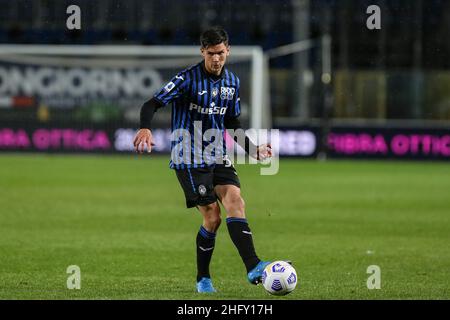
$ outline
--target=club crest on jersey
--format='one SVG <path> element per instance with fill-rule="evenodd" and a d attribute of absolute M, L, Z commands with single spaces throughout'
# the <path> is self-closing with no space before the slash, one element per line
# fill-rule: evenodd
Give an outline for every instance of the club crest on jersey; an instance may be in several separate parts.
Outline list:
<path fill-rule="evenodd" d="M 235 88 L 231 87 L 221 87 L 221 96 L 220 94 L 221 99 L 223 99 L 232 100 L 234 96 L 235 90 Z"/>
<path fill-rule="evenodd" d="M 207 192 L 207 190 L 205 186 L 203 185 L 199 185 L 198 189 L 199 193 L 201 196 L 205 196 Z"/>
<path fill-rule="evenodd" d="M 219 88 L 215 87 L 213 88 L 211 93 L 213 98 L 215 98 L 218 94 L 218 89 Z"/>

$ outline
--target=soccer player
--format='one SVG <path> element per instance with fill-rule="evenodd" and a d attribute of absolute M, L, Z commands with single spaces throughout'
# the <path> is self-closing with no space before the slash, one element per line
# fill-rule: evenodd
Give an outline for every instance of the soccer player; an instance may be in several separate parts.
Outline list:
<path fill-rule="evenodd" d="M 195 141 L 196 131 L 202 136 L 207 130 L 219 130 L 222 141 L 226 129 L 240 129 L 240 102 L 239 93 L 240 83 L 239 78 L 224 66 L 230 53 L 228 34 L 220 27 L 215 27 L 203 32 L 200 37 L 202 61 L 180 72 L 148 101 L 143 104 L 140 113 L 140 127 L 134 139 L 135 150 L 139 153 L 150 152 L 153 144 L 151 122 L 155 111 L 169 103 L 172 103 L 172 134 L 177 130 L 190 133 L 179 138 L 188 146 L 180 151 L 178 141 L 172 141 L 172 154 L 170 166 L 175 172 L 186 198 L 186 204 L 188 208 L 196 207 L 203 216 L 203 222 L 196 237 L 197 253 L 197 291 L 209 293 L 216 291 L 212 284 L 209 267 L 215 244 L 216 233 L 221 223 L 220 201 L 226 212 L 226 222 L 230 236 L 246 267 L 248 281 L 253 284 L 258 284 L 261 280 L 262 272 L 269 262 L 260 260 L 255 251 L 251 231 L 246 217 L 244 201 L 241 196 L 239 179 L 235 169 L 227 159 L 224 140 L 209 156 L 204 156 L 208 143 Z M 252 157 L 261 160 L 272 156 L 270 144 L 255 146 L 246 135 L 244 141 L 234 138 Z M 216 157 L 222 153 L 219 162 Z M 211 158 L 216 159 L 211 164 Z"/>

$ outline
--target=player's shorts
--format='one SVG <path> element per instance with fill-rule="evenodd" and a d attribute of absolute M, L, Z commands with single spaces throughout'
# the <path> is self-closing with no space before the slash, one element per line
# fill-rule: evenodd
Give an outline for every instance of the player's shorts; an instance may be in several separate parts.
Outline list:
<path fill-rule="evenodd" d="M 215 166 L 202 168 L 180 169 L 175 169 L 177 177 L 183 190 L 185 195 L 187 208 L 197 207 L 197 205 L 204 206 L 216 202 L 218 199 L 214 191 L 214 187 L 217 185 L 234 185 L 240 188 L 240 182 L 234 166 L 226 166 L 222 164 L 216 164 Z"/>

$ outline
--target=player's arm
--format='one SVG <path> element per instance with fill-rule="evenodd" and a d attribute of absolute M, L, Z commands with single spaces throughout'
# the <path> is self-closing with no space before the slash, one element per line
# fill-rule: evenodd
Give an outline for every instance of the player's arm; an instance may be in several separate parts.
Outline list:
<path fill-rule="evenodd" d="M 135 137 L 133 142 L 136 152 L 143 153 L 146 145 L 147 147 L 147 152 L 151 153 L 151 147 L 154 145 L 151 130 L 151 122 L 156 111 L 158 109 L 164 105 L 161 102 L 155 98 L 152 98 L 144 103 L 141 108 L 140 113 L 140 124 L 139 129 Z"/>
<path fill-rule="evenodd" d="M 258 160 L 263 160 L 272 156 L 271 144 L 263 144 L 257 147 L 246 134 L 243 145 L 241 140 L 235 135 L 233 135 L 234 140 L 244 149 L 247 154 Z M 234 117 L 225 117 L 224 124 L 227 129 L 231 129 L 235 130 L 239 129 L 243 129 L 238 116 Z"/>
<path fill-rule="evenodd" d="M 151 122 L 156 111 L 162 107 L 176 99 L 183 94 L 183 91 L 186 84 L 186 77 L 183 73 L 179 73 L 158 92 L 154 96 L 154 97 L 143 104 L 140 111 L 140 128 L 136 134 L 133 142 L 136 152 L 143 153 L 147 145 L 147 152 L 151 153 L 151 149 L 154 144 L 151 131 Z"/>

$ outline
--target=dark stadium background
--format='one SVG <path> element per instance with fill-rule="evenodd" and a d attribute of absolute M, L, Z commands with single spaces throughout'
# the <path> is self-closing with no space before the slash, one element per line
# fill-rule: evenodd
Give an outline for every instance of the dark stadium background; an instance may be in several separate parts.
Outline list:
<path fill-rule="evenodd" d="M 223 25 L 229 32 L 232 46 L 257 45 L 265 51 L 305 39 L 319 39 L 325 35 L 331 36 L 332 82 L 327 86 L 320 81 L 321 47 L 315 47 L 304 52 L 292 54 L 270 60 L 270 95 L 271 125 L 275 128 L 300 130 L 310 127 L 317 138 L 317 149 L 307 155 L 294 151 L 289 153 L 299 156 L 315 156 L 324 150 L 334 156 L 448 159 L 450 152 L 448 129 L 450 110 L 449 42 L 445 40 L 449 29 L 450 2 L 443 0 L 421 1 L 396 0 L 392 1 L 272 1 L 268 0 L 254 1 L 142 1 L 99 0 L 95 1 L 13 1 L 1 0 L 0 39 L 1 44 L 108 45 L 198 45 L 199 32 L 210 25 Z M 105 133 L 111 136 L 118 127 L 132 128 L 137 126 L 137 113 L 143 98 L 131 101 L 125 108 L 108 107 L 107 103 L 88 109 L 75 105 L 71 109 L 54 107 L 48 109 L 39 102 L 39 97 L 17 97 L 15 106 L 0 108 L 3 131 L 0 150 L 29 150 L 19 144 L 11 142 L 11 130 L 28 129 L 27 134 L 32 138 L 30 127 L 51 126 L 84 128 L 89 125 L 107 129 Z M 373 140 L 378 133 L 383 136 L 387 145 L 391 143 L 392 136 L 398 134 L 408 145 L 402 154 L 374 152 L 372 146 L 364 147 L 361 135 L 367 135 L 367 127 Z M 79 5 L 82 11 L 82 30 L 69 30 L 64 26 L 67 18 L 66 9 L 71 4 Z M 367 6 L 377 4 L 381 10 L 381 30 L 369 30 L 366 26 Z M 327 132 L 338 128 L 348 147 L 329 150 L 325 148 Z M 155 117 L 159 127 L 165 128 L 170 124 L 161 117 Z M 118 151 L 111 148 L 93 148 L 74 151 Z M 309 80 L 295 75 L 304 73 L 305 67 L 312 72 Z M 73 151 L 70 147 L 55 147 L 45 151 Z M 248 100 L 248 92 L 243 91 L 243 101 Z M 164 81 L 173 76 L 170 72 L 164 75 Z"/>

